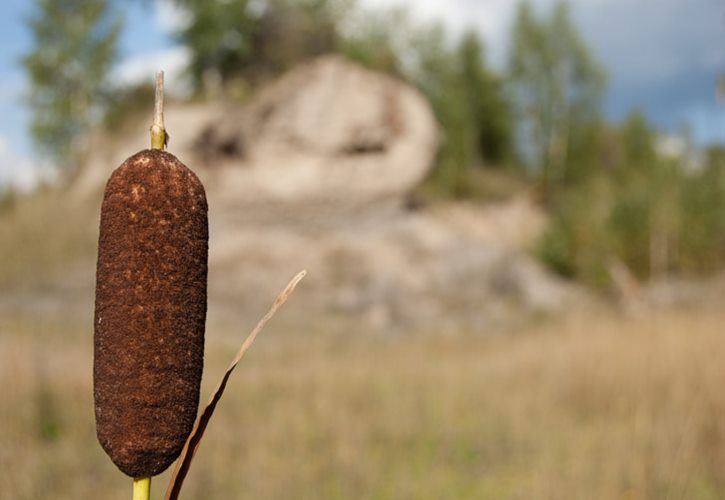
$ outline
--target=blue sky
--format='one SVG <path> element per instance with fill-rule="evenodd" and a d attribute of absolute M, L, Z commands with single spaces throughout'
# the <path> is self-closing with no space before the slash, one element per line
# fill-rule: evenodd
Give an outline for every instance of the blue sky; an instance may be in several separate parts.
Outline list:
<path fill-rule="evenodd" d="M 611 119 L 618 120 L 633 108 L 640 108 L 665 131 L 676 132 L 686 125 L 698 143 L 725 142 L 725 104 L 716 102 L 715 87 L 718 77 L 725 74 L 725 3 L 720 0 L 570 0 L 573 16 L 593 52 L 608 70 L 610 82 L 604 110 Z M 0 10 L 0 102 L 0 182 L 30 183 L 39 160 L 33 157 L 31 143 L 27 133 L 28 117 L 20 100 L 26 79 L 17 61 L 32 45 L 24 20 L 33 2 L 26 0 L 2 0 Z M 145 77 L 152 78 L 154 69 L 178 70 L 185 59 L 185 50 L 175 46 L 168 32 L 175 13 L 162 5 L 151 6 L 149 2 L 127 1 L 127 20 L 121 42 L 120 62 L 113 75 L 116 80 L 133 80 Z M 492 64 L 501 67 L 505 59 L 509 28 L 516 4 L 513 0 L 360 0 L 371 6 L 388 6 L 398 3 L 410 5 L 415 16 L 423 20 L 441 19 L 455 32 L 471 26 L 483 35 Z M 530 0 L 540 12 L 547 11 L 557 0 Z"/>
<path fill-rule="evenodd" d="M 3 119 L 0 123 L 0 185 L 9 181 L 17 182 L 23 185 L 32 184 L 36 175 L 36 166 L 41 160 L 33 156 L 32 145 L 28 132 L 29 117 L 22 103 L 23 90 L 26 82 L 19 60 L 32 46 L 31 36 L 25 24 L 25 20 L 31 12 L 33 2 L 26 0 L 3 0 L 0 6 L 0 46 L 4 47 L 0 55 L 0 115 Z M 120 66 L 127 69 L 125 73 L 134 73 L 134 69 L 139 67 L 138 63 L 161 54 L 168 53 L 173 46 L 173 41 L 161 26 L 158 9 L 136 1 L 128 1 L 126 7 L 126 19 L 120 45 Z"/>

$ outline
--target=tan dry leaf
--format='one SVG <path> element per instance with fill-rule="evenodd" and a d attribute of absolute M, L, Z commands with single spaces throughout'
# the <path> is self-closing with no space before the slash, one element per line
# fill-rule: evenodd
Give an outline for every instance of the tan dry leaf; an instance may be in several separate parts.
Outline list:
<path fill-rule="evenodd" d="M 235 368 L 258 334 L 284 303 L 300 281 L 305 277 L 307 271 L 303 270 L 295 276 L 278 296 L 268 312 L 259 321 L 255 327 L 245 340 L 223 376 L 209 401 L 201 414 L 197 419 L 193 428 L 175 465 L 164 500 L 177 500 L 183 483 L 207 426 L 224 391 L 229 378 Z"/>

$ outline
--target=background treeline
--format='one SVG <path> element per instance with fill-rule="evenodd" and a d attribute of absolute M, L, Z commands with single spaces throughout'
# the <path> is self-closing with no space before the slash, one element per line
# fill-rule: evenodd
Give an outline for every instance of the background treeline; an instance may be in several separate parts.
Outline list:
<path fill-rule="evenodd" d="M 442 143 L 434 170 L 416 195 L 422 200 L 451 199 L 488 200 L 525 189 L 531 191 L 551 215 L 551 223 L 537 250 L 542 259 L 560 274 L 600 286 L 609 285 L 612 267 L 623 265 L 642 280 L 677 273 L 708 273 L 725 265 L 725 148 L 693 149 L 683 137 L 676 155 L 660 146 L 665 138 L 636 110 L 621 124 L 608 123 L 602 115 L 601 103 L 606 90 L 606 71 L 590 52 L 571 19 L 567 5 L 562 2 L 545 15 L 539 15 L 526 1 L 520 2 L 510 36 L 510 49 L 505 67 L 496 70 L 489 65 L 483 40 L 473 30 L 456 36 L 439 24 L 416 24 L 402 9 L 366 10 L 351 0 L 174 0 L 186 15 L 174 36 L 190 51 L 189 80 L 195 99 L 246 99 L 271 78 L 316 55 L 334 52 L 412 83 L 429 99 L 442 129 Z M 39 146 L 60 164 L 73 165 L 73 150 L 89 126 L 102 120 L 113 126 L 132 102 L 151 98 L 148 88 L 115 89 L 107 79 L 115 59 L 124 3 L 111 0 L 39 0 L 29 23 L 36 45 L 23 61 L 31 83 L 26 99 L 33 113 L 32 132 Z"/>

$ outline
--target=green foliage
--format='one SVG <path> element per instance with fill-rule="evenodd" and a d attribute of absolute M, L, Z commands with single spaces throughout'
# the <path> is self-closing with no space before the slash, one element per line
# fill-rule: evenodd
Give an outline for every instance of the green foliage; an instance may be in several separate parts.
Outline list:
<path fill-rule="evenodd" d="M 57 441 L 61 438 L 65 427 L 63 419 L 60 410 L 62 403 L 56 396 L 53 385 L 45 371 L 43 366 L 37 368 L 36 381 L 36 386 L 32 395 L 34 400 L 35 414 L 35 425 L 37 436 L 44 442 L 48 443 Z"/>
<path fill-rule="evenodd" d="M 499 165 L 509 159 L 511 151 L 511 139 L 512 121 L 509 109 L 510 105 L 503 96 L 503 80 L 486 67 L 482 41 L 475 32 L 469 31 L 463 37 L 457 50 L 460 68 L 461 97 L 467 102 L 470 115 L 469 124 L 475 137 L 474 153 L 479 161 Z"/>
<path fill-rule="evenodd" d="M 591 178 L 574 190 L 569 190 L 557 197 L 552 206 L 552 220 L 539 245 L 539 256 L 553 269 L 565 277 L 580 279 L 596 285 L 606 284 L 608 259 L 612 254 L 612 248 L 615 244 L 612 234 L 608 227 L 612 204 L 611 186 L 605 177 Z"/>
<path fill-rule="evenodd" d="M 94 120 L 100 104 L 106 95 L 106 79 L 116 53 L 117 41 L 121 26 L 120 18 L 111 9 L 106 0 L 37 0 L 35 10 L 28 21 L 33 37 L 34 47 L 21 60 L 28 74 L 30 83 L 27 100 L 31 113 L 31 132 L 38 151 L 49 156 L 61 165 L 67 164 L 80 136 Z"/>
<path fill-rule="evenodd" d="M 414 25 L 404 10 L 391 9 L 360 14 L 353 18 L 353 29 L 342 35 L 341 50 L 350 58 L 375 69 L 384 71 L 405 79 L 417 87 L 429 101 L 441 127 L 441 143 L 436 163 L 422 189 L 428 196 L 465 198 L 485 196 L 490 191 L 475 170 L 480 167 L 497 167 L 507 165 L 512 157 L 513 124 L 510 103 L 505 99 L 503 79 L 487 67 L 483 42 L 475 32 L 469 31 L 452 44 L 442 24 Z"/>
<path fill-rule="evenodd" d="M 399 54 L 407 50 L 415 44 L 410 39 L 415 30 L 412 26 L 407 9 L 397 7 L 392 9 L 376 10 L 350 10 L 346 19 L 347 28 L 339 40 L 337 50 L 350 59 L 378 71 L 382 71 L 392 75 L 399 76 L 403 75 Z"/>
<path fill-rule="evenodd" d="M 546 263 L 563 275 L 601 286 L 609 285 L 609 267 L 612 262 L 621 262 L 639 278 L 646 279 L 665 276 L 671 273 L 704 273 L 713 271 L 725 264 L 725 153 L 719 149 L 711 149 L 700 166 L 693 166 L 691 156 L 671 158 L 657 152 L 657 133 L 641 113 L 632 113 L 618 130 L 602 132 L 598 143 L 601 150 L 594 156 L 601 158 L 585 179 L 560 191 L 553 201 L 551 225 L 539 245 L 539 254 Z"/>
<path fill-rule="evenodd" d="M 197 88 L 203 87 L 205 79 L 215 78 L 219 80 L 229 79 L 239 72 L 241 67 L 249 62 L 253 54 L 254 20 L 250 12 L 247 0 L 229 2 L 198 0 L 180 0 L 179 3 L 190 13 L 190 21 L 178 34 L 180 41 L 191 50 L 190 72 Z"/>
<path fill-rule="evenodd" d="M 722 168 L 716 154 L 711 154 L 703 170 L 692 169 L 688 152 L 678 158 L 664 157 L 657 149 L 658 134 L 642 113 L 634 112 L 617 129 L 605 125 L 598 114 L 605 81 L 604 72 L 593 58 L 571 22 L 566 4 L 560 2 L 547 19 L 537 19 L 530 5 L 523 1 L 514 24 L 508 70 L 521 145 L 525 146 L 521 152 L 529 170 L 540 183 L 552 216 L 552 222 L 539 247 L 539 254 L 551 267 L 563 275 L 576 278 L 598 286 L 606 286 L 610 279 L 609 271 L 613 263 L 623 263 L 637 276 L 644 279 L 663 276 L 673 272 L 713 270 L 725 261 L 723 227 L 725 188 L 720 180 Z"/>
<path fill-rule="evenodd" d="M 259 27 L 254 45 L 255 53 L 258 59 L 255 77 L 259 81 L 273 77 L 309 58 L 332 52 L 336 49 L 337 39 L 336 25 L 341 14 L 338 9 L 343 9 L 342 4 L 335 0 L 268 0 L 266 8 L 258 23 Z"/>
<path fill-rule="evenodd" d="M 549 18 L 541 20 L 537 19 L 529 3 L 524 0 L 519 6 L 512 33 L 511 50 L 509 56 L 508 75 L 520 136 L 521 154 L 533 175 L 540 179 L 544 192 L 548 194 L 552 187 L 565 183 L 572 165 L 569 156 L 572 150 L 581 150 L 575 141 L 581 138 L 575 133 L 582 128 L 587 128 L 599 120 L 601 97 L 603 93 L 606 79 L 604 70 L 594 59 L 571 21 L 567 5 L 563 2 L 558 3 Z"/>
<path fill-rule="evenodd" d="M 652 165 L 656 159 L 656 154 L 654 140 L 654 136 L 656 132 L 648 122 L 646 117 L 639 111 L 634 111 L 629 115 L 624 124 L 622 129 L 624 153 L 628 161 L 637 170 L 641 173 L 647 173 L 647 167 Z"/>
<path fill-rule="evenodd" d="M 707 152 L 704 168 L 698 175 L 685 177 L 680 190 L 681 216 L 682 220 L 679 251 L 680 265 L 683 271 L 704 273 L 716 269 L 725 262 L 725 149 L 714 147 Z"/>
<path fill-rule="evenodd" d="M 502 80 L 487 67 L 482 41 L 474 32 L 467 32 L 451 48 L 443 27 L 435 24 L 416 31 L 411 38 L 410 49 L 406 52 L 413 62 L 405 70 L 405 75 L 428 99 L 441 125 L 442 137 L 438 160 L 426 183 L 427 190 L 442 196 L 463 197 L 477 197 L 482 191 L 474 180 L 476 176 L 474 169 L 486 166 L 503 166 L 510 160 L 513 128 L 509 103 L 505 100 Z"/>
<path fill-rule="evenodd" d="M 248 0 L 231 1 L 219 0 L 177 0 L 178 4 L 188 11 L 190 22 L 177 33 L 180 41 L 191 50 L 192 58 L 189 69 L 197 90 L 217 93 L 225 90 L 236 81 L 244 79 L 257 83 L 263 82 L 307 58 L 334 50 L 336 42 L 336 25 L 341 3 L 334 0 L 269 0 L 262 5 Z"/>
<path fill-rule="evenodd" d="M 430 100 L 451 142 L 456 142 L 456 158 L 464 169 L 482 163 L 495 164 L 508 160 L 511 144 L 511 122 L 508 102 L 504 99 L 502 80 L 486 67 L 483 45 L 477 34 L 471 31 L 465 33 L 456 46 L 449 48 L 446 43 L 446 34 L 441 26 L 435 26 L 418 34 L 418 63 L 411 72 L 411 79 Z"/>
<path fill-rule="evenodd" d="M 416 64 L 410 72 L 410 79 L 423 93 L 428 99 L 441 126 L 442 132 L 440 148 L 436 165 L 427 181 L 430 191 L 445 196 L 460 197 L 464 195 L 466 174 L 473 161 L 474 132 L 470 125 L 467 105 L 461 92 L 462 88 L 458 63 L 446 42 L 446 35 L 441 25 L 433 25 L 419 33 L 414 41 L 419 50 Z"/>

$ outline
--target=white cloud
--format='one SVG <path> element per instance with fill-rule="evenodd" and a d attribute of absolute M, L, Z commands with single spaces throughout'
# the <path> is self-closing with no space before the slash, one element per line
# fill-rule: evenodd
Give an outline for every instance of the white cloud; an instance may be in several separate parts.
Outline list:
<path fill-rule="evenodd" d="M 178 3 L 172 0 L 155 0 L 154 5 L 155 25 L 158 30 L 163 33 L 173 33 L 186 26 L 191 20 L 191 16 L 188 12 L 178 5 Z"/>
<path fill-rule="evenodd" d="M 459 34 L 469 27 L 478 31 L 486 40 L 488 51 L 497 62 L 502 60 L 511 17 L 517 3 L 510 0 L 451 0 L 447 1 L 435 0 L 363 0 L 362 4 L 371 8 L 388 8 L 399 6 L 407 7 L 414 20 L 422 22 L 439 21 L 445 25 L 455 34 Z"/>

